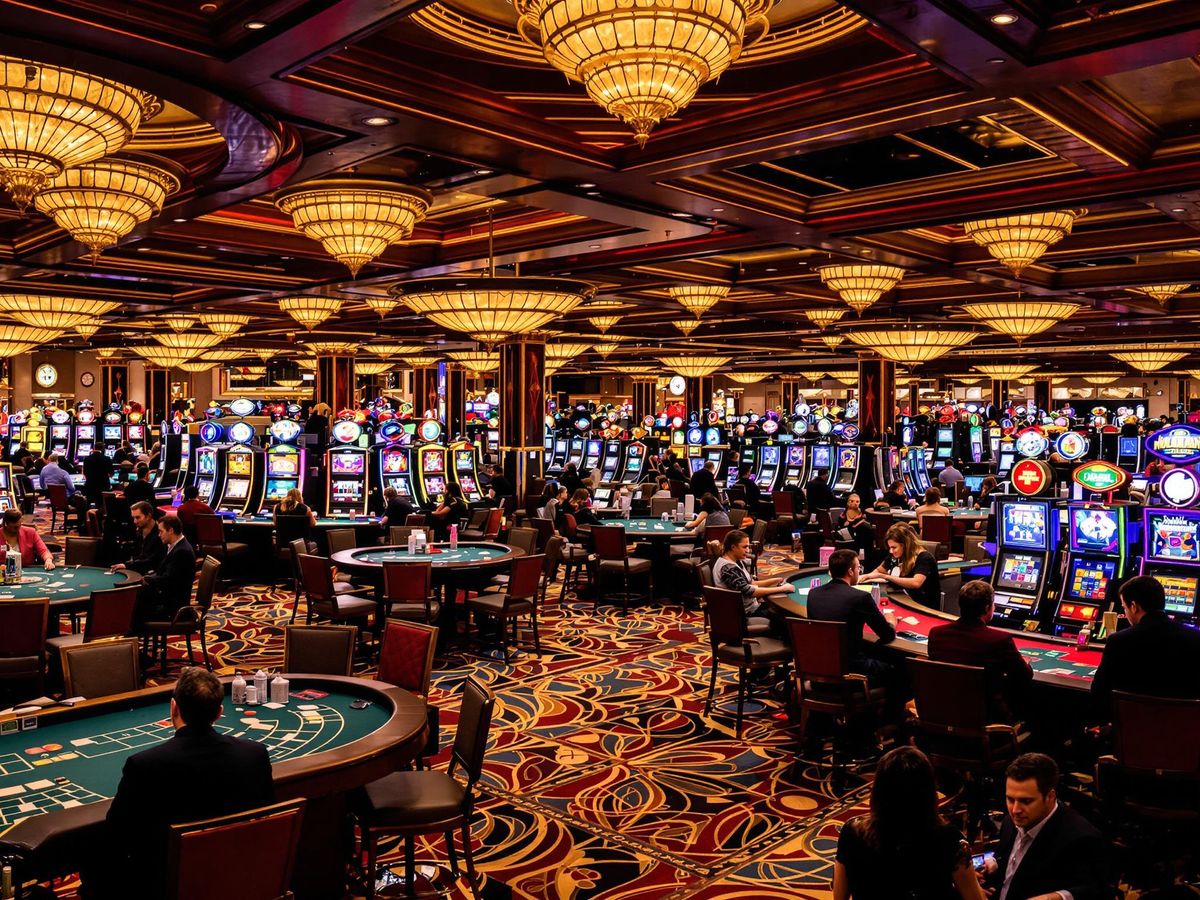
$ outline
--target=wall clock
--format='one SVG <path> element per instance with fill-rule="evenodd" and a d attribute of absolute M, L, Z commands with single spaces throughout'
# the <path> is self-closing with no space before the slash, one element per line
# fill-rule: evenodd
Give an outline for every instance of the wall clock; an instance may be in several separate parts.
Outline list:
<path fill-rule="evenodd" d="M 42 364 L 36 369 L 35 378 L 38 385 L 44 388 L 51 388 L 57 383 L 58 377 L 58 371 L 52 364 Z"/>
<path fill-rule="evenodd" d="M 81 385 L 86 388 L 94 385 L 95 381 L 95 374 L 89 371 L 86 371 L 81 374 L 80 379 Z"/>
<path fill-rule="evenodd" d="M 669 391 L 674 396 L 682 396 L 686 390 L 686 380 L 682 377 L 678 375 L 672 377 L 669 383 Z"/>

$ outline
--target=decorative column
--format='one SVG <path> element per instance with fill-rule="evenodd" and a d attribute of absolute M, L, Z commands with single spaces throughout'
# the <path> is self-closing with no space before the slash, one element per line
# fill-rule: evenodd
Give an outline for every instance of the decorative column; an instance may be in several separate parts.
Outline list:
<path fill-rule="evenodd" d="M 799 387 L 799 382 L 794 379 L 785 379 L 781 381 L 781 393 L 783 409 L 786 415 L 791 415 L 796 405 L 800 398 Z"/>
<path fill-rule="evenodd" d="M 705 414 L 710 407 L 714 389 L 714 380 L 712 376 L 704 377 L 686 379 L 686 387 L 684 396 L 686 410 L 689 415 L 694 412 L 698 414 L 703 422 Z"/>
<path fill-rule="evenodd" d="M 465 407 L 467 400 L 466 370 L 459 364 L 447 364 L 445 400 L 446 417 L 445 424 L 447 434 L 454 438 L 465 435 Z"/>
<path fill-rule="evenodd" d="M 526 495 L 543 476 L 546 396 L 544 381 L 545 341 L 517 338 L 500 346 L 499 390 L 501 395 L 500 411 L 500 448 L 505 473 L 515 486 L 517 507 L 522 509 Z"/>
<path fill-rule="evenodd" d="M 150 427 L 158 427 L 165 418 L 170 404 L 169 370 L 155 366 L 147 362 L 144 369 L 145 377 L 145 423 Z"/>
<path fill-rule="evenodd" d="M 128 379 L 128 365 L 126 360 L 100 360 L 101 372 L 99 413 L 113 403 L 123 404 L 129 400 Z"/>
<path fill-rule="evenodd" d="M 1051 407 L 1051 393 L 1052 379 L 1044 378 L 1037 378 L 1034 383 L 1034 404 L 1039 410 L 1049 411 Z"/>
<path fill-rule="evenodd" d="M 438 414 L 438 369 L 437 365 L 412 367 L 412 399 L 414 410 L 414 415 L 418 418 L 422 418 L 428 413 Z"/>
<path fill-rule="evenodd" d="M 328 404 L 335 416 L 341 410 L 354 408 L 356 396 L 355 383 L 354 358 L 353 354 L 318 354 L 315 372 L 315 396 L 317 401 Z"/>
<path fill-rule="evenodd" d="M 909 383 L 909 414 L 912 418 L 919 414 L 920 381 L 915 376 Z"/>
<path fill-rule="evenodd" d="M 861 439 L 865 442 L 881 442 L 887 433 L 895 434 L 895 364 L 878 356 L 860 357 L 858 364 L 858 399 L 859 403 L 858 424 Z"/>
<path fill-rule="evenodd" d="M 632 396 L 633 418 L 636 425 L 640 425 L 647 415 L 654 415 L 656 411 L 656 388 L 657 380 L 656 376 L 633 376 Z"/>
<path fill-rule="evenodd" d="M 1008 381 L 993 379 L 991 382 L 991 405 L 995 411 L 1002 409 L 1008 398 L 1008 394 L 1010 389 Z"/>

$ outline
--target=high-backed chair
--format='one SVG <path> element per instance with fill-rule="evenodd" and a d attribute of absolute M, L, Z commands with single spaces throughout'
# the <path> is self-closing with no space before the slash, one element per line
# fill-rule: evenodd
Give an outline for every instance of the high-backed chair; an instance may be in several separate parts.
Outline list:
<path fill-rule="evenodd" d="M 483 540 L 485 533 L 485 529 L 491 509 L 485 507 L 473 510 L 470 514 L 467 523 L 459 530 L 459 539 L 476 541 Z"/>
<path fill-rule="evenodd" d="M 920 520 L 920 535 L 922 540 L 935 543 L 939 546 L 934 558 L 941 559 L 948 558 L 952 539 L 953 527 L 952 516 L 932 514 L 922 516 Z"/>
<path fill-rule="evenodd" d="M 334 589 L 333 570 L 328 558 L 307 554 L 300 554 L 299 559 L 302 582 L 308 605 L 308 625 L 316 618 L 327 619 L 335 623 L 348 622 L 358 625 L 364 632 L 371 617 L 377 614 L 377 605 L 374 599 L 359 596 L 353 593 L 339 593 Z"/>
<path fill-rule="evenodd" d="M 387 544 L 393 546 L 406 547 L 411 534 L 418 532 L 424 533 L 427 543 L 433 543 L 434 539 L 433 528 L 429 526 L 413 525 L 402 525 L 400 526 L 390 526 L 388 530 Z"/>
<path fill-rule="evenodd" d="M 196 591 L 189 604 L 178 609 L 170 620 L 143 622 L 139 629 L 142 634 L 157 642 L 159 647 L 161 672 L 165 674 L 168 668 L 167 643 L 170 637 L 185 637 L 189 665 L 196 665 L 192 640 L 194 636 L 198 636 L 205 667 L 211 672 L 212 666 L 207 647 L 206 636 L 207 614 L 212 605 L 222 566 L 220 561 L 212 557 L 205 557 L 201 565 Z"/>
<path fill-rule="evenodd" d="M 197 556 L 211 556 L 221 561 L 223 565 L 228 565 L 234 561 L 246 557 L 249 553 L 249 545 L 241 542 L 231 542 L 227 540 L 223 519 L 216 515 L 201 514 L 194 517 L 194 525 L 197 541 L 196 552 Z"/>
<path fill-rule="evenodd" d="M 137 584 L 110 589 L 93 591 L 89 597 L 83 633 L 50 636 L 46 642 L 47 652 L 52 666 L 60 664 L 59 654 L 62 648 L 114 637 L 123 637 L 133 632 L 135 611 L 140 588 Z"/>
<path fill-rule="evenodd" d="M 291 673 L 344 676 L 351 676 L 357 629 L 351 626 L 331 625 L 289 625 L 284 627 L 284 648 L 283 671 Z"/>
<path fill-rule="evenodd" d="M 355 529 L 349 528 L 332 528 L 325 531 L 328 550 L 330 555 L 347 550 L 353 550 L 357 545 L 357 539 Z"/>
<path fill-rule="evenodd" d="M 434 598 L 431 561 L 426 560 L 414 561 L 391 561 L 383 563 L 383 575 L 382 594 L 387 617 L 415 621 L 431 625 L 438 621 L 441 606 Z"/>
<path fill-rule="evenodd" d="M 510 571 L 510 578 L 504 593 L 496 594 L 484 594 L 468 599 L 467 604 L 469 610 L 500 620 L 498 636 L 501 648 L 507 658 L 508 654 L 504 646 L 509 622 L 513 622 L 513 643 L 517 643 L 517 619 L 522 616 L 529 616 L 534 643 L 535 652 L 541 655 L 537 613 L 537 605 L 544 560 L 541 554 L 513 558 Z"/>
<path fill-rule="evenodd" d="M 47 636 L 49 602 L 47 598 L 0 601 L 0 683 L 9 682 L 35 681 L 37 686 L 35 695 L 43 693 L 45 688 L 45 647 Z"/>
<path fill-rule="evenodd" d="M 389 619 L 384 626 L 377 679 L 428 699 L 439 629 L 435 626 Z M 437 755 L 440 747 L 440 710 L 436 705 L 427 703 L 427 714 L 429 733 L 425 746 L 417 760 L 418 769 L 423 760 Z"/>
<path fill-rule="evenodd" d="M 97 566 L 102 541 L 98 538 L 91 537 L 67 536 L 64 543 L 65 547 L 64 566 Z"/>
<path fill-rule="evenodd" d="M 427 515 L 420 513 L 411 513 L 406 516 L 403 524 L 411 526 L 422 526 L 427 524 Z"/>
<path fill-rule="evenodd" d="M 665 513 L 673 516 L 677 508 L 678 501 L 673 497 L 667 498 L 651 498 L 650 503 L 650 512 L 652 517 L 659 518 Z"/>
<path fill-rule="evenodd" d="M 630 599 L 653 599 L 653 568 L 651 559 L 634 558 L 629 555 L 624 526 L 592 526 L 591 532 L 596 561 L 596 572 L 595 603 L 597 607 L 603 598 L 605 579 L 619 578 L 622 588 L 621 601 L 623 611 L 627 611 Z M 631 594 L 632 580 L 645 577 L 647 588 L 645 594 Z"/>
<path fill-rule="evenodd" d="M 63 532 L 67 530 L 69 514 L 73 511 L 65 484 L 49 484 L 45 489 L 52 517 L 51 522 L 50 533 L 54 535 L 57 518 L 61 513 Z"/>
<path fill-rule="evenodd" d="M 92 699 L 135 691 L 142 687 L 139 660 L 140 645 L 136 638 L 121 638 L 86 643 L 62 648 L 61 656 L 66 696 Z"/>

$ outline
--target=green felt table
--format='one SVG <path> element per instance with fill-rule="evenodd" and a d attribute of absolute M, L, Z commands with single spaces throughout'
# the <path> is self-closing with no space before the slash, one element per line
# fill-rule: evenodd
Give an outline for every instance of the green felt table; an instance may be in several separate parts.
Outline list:
<path fill-rule="evenodd" d="M 340 551 L 332 555 L 332 560 L 337 567 L 347 569 L 372 570 L 381 569 L 384 562 L 430 562 L 434 569 L 479 568 L 505 564 L 515 556 L 523 555 L 523 551 L 505 544 L 486 542 L 459 542 L 457 549 L 451 549 L 449 543 L 438 543 L 431 545 L 435 552 L 424 554 L 410 554 L 405 546 L 393 545 Z"/>
<path fill-rule="evenodd" d="M 951 517 L 965 519 L 977 519 L 982 520 L 987 519 L 990 515 L 990 510 L 976 509 L 969 507 L 946 507 L 947 510 Z M 913 520 L 917 517 L 914 510 L 902 510 L 896 509 L 891 511 L 895 518 L 902 520 Z"/>
<path fill-rule="evenodd" d="M 326 517 L 318 517 L 315 527 L 319 529 L 342 528 L 379 528 L 379 517 Z M 243 527 L 262 528 L 271 527 L 275 524 L 272 516 L 261 516 L 253 515 L 225 519 L 225 524 L 230 527 Z"/>
<path fill-rule="evenodd" d="M 171 687 L 152 689 L 45 711 L 36 716 L 38 728 L 18 731 L 23 718 L 0 719 L 0 849 L 13 850 L 33 872 L 72 871 L 70 857 L 106 814 L 109 800 L 115 792 L 127 757 L 172 738 L 169 705 Z M 228 695 L 218 731 L 263 743 L 269 750 L 278 799 L 343 791 L 379 777 L 411 757 L 424 741 L 426 726 L 425 704 L 418 697 L 376 681 L 325 676 L 289 675 L 291 697 L 283 707 L 233 705 Z M 319 690 L 324 697 L 295 696 L 306 689 Z M 363 710 L 350 706 L 358 699 L 369 701 Z"/>
<path fill-rule="evenodd" d="M 652 537 L 673 537 L 677 536 L 694 537 L 694 534 L 685 532 L 684 525 L 676 523 L 672 520 L 665 522 L 660 518 L 650 517 L 629 518 L 631 519 L 614 521 L 612 525 L 624 527 L 627 535 L 635 538 Z"/>
<path fill-rule="evenodd" d="M 20 585 L 0 585 L 0 601 L 14 599 L 48 598 L 52 610 L 61 611 L 65 608 L 86 603 L 92 591 L 109 589 L 140 581 L 143 577 L 138 573 L 130 571 L 111 572 L 105 568 L 77 566 L 59 566 L 48 572 L 39 567 L 25 567 Z"/>

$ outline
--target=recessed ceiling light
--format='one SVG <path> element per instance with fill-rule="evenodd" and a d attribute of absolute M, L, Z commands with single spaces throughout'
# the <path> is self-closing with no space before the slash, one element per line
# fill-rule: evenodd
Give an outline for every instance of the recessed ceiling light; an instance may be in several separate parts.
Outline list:
<path fill-rule="evenodd" d="M 775 272 L 779 270 L 775 267 L 768 267 L 764 270 L 767 272 Z"/>
<path fill-rule="evenodd" d="M 493 174 L 494 170 L 485 168 L 475 169 L 475 174 L 480 176 L 484 176 Z"/>
<path fill-rule="evenodd" d="M 1173 208 L 1172 207 L 1171 212 L 1176 213 L 1182 213 L 1186 212 L 1186 208 Z"/>
<path fill-rule="evenodd" d="M 189 220 L 185 217 L 175 217 L 172 222 L 179 223 L 183 223 Z"/>
<path fill-rule="evenodd" d="M 267 26 L 266 22 L 259 20 L 251 20 L 243 24 L 245 29 L 254 31 L 263 29 Z"/>
<path fill-rule="evenodd" d="M 396 124 L 397 120 L 393 117 L 387 116 L 369 116 L 362 119 L 362 124 L 372 127 L 383 127 Z"/>
<path fill-rule="evenodd" d="M 1001 57 L 993 57 L 988 59 L 989 64 L 998 65 L 1003 64 L 1007 61 Z"/>
<path fill-rule="evenodd" d="M 1014 24 L 1019 18 L 1016 14 L 1009 12 L 1001 12 L 990 16 L 990 21 L 994 24 L 1000 26 L 1008 26 Z"/>
<path fill-rule="evenodd" d="M 715 213 L 719 213 L 724 211 L 726 209 L 723 207 L 714 207 L 711 211 Z"/>
<path fill-rule="evenodd" d="M 601 249 L 601 245 L 599 244 L 591 244 L 590 246 L 589 244 L 589 249 L 596 250 Z"/>
<path fill-rule="evenodd" d="M 691 213 L 680 211 L 676 211 L 669 214 L 671 217 L 680 218 L 691 218 Z"/>
<path fill-rule="evenodd" d="M 596 183 L 581 183 L 576 186 L 580 189 L 586 190 L 591 189 L 596 187 Z"/>

